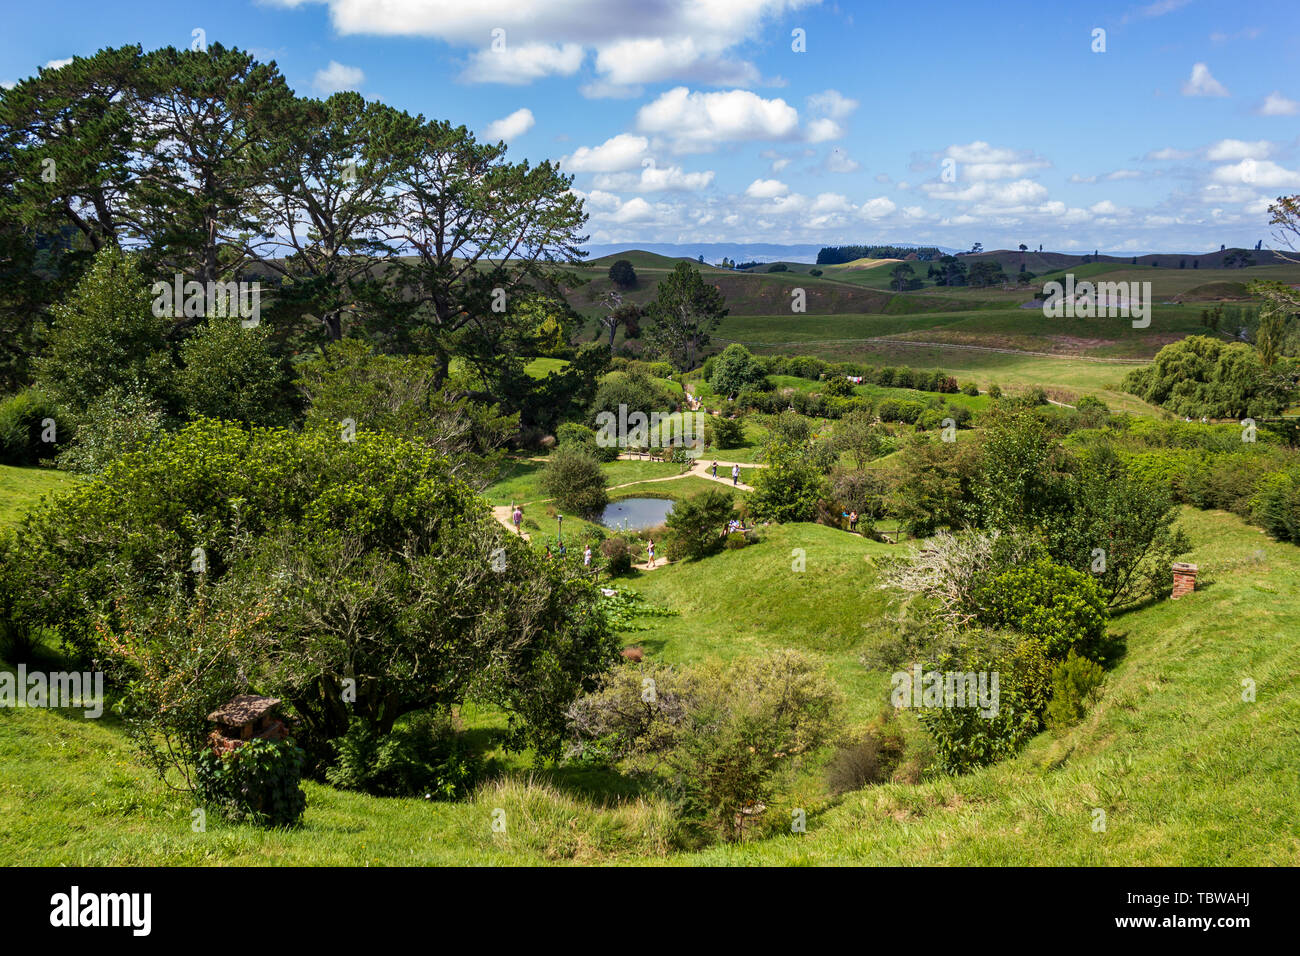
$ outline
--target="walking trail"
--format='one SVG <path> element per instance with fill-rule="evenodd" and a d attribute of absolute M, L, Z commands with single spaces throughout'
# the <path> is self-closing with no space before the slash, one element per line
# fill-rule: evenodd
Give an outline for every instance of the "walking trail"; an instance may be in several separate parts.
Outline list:
<path fill-rule="evenodd" d="M 718 460 L 718 476 L 714 478 L 711 472 L 713 459 L 695 459 L 690 469 L 679 474 L 665 477 L 630 482 L 611 487 L 609 490 L 616 490 L 642 484 L 673 481 L 690 476 L 694 476 L 746 491 L 753 491 L 752 486 L 742 482 L 732 483 L 730 472 L 733 465 L 739 465 L 742 469 L 765 468 L 767 464 L 757 463 L 741 463 Z M 515 529 L 511 519 L 513 507 L 509 505 L 493 506 L 493 515 L 499 522 L 513 533 Z M 657 558 L 655 568 L 649 568 L 647 564 L 633 565 L 644 570 L 656 570 L 667 562 L 662 558 Z M 539 504 L 544 504 L 554 499 L 540 499 L 533 502 L 522 503 L 523 507 Z M 623 460 L 637 460 L 639 456 L 623 454 L 618 457 Z M 521 535 L 525 541 L 529 540 L 529 536 L 526 532 Z"/>

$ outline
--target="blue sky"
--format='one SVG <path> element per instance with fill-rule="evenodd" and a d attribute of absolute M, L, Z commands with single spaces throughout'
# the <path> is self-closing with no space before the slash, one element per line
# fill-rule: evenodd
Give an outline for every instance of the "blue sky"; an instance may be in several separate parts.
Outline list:
<path fill-rule="evenodd" d="M 891 5 L 800 0 L 290 0 L 108 3 L 66 0 L 9 8 L 0 49 L 0 81 L 12 82 L 51 62 L 112 45 L 188 46 L 197 28 L 208 38 L 275 60 L 296 91 L 318 95 L 345 88 L 509 142 L 511 156 L 561 160 L 586 198 L 592 242 L 910 242 L 1071 250 L 1199 252 L 1221 245 L 1272 245 L 1266 208 L 1273 197 L 1300 192 L 1300 6 L 1297 0 L 1156 0 L 1152 2 L 936 2 Z"/>

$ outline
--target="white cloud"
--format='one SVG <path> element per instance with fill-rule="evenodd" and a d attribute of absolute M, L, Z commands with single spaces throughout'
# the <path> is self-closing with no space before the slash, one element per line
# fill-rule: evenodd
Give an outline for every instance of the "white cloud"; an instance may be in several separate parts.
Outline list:
<path fill-rule="evenodd" d="M 986 181 L 1019 178 L 1037 170 L 1049 167 L 1049 162 L 1026 153 L 1004 148 L 995 148 L 982 140 L 963 145 L 950 145 L 942 154 L 959 164 L 958 177 L 964 181 Z"/>
<path fill-rule="evenodd" d="M 316 71 L 313 81 L 314 86 L 321 94 L 330 94 L 348 90 L 354 90 L 363 83 L 365 78 L 364 73 L 360 68 L 347 66 L 331 60 L 326 68 Z"/>
<path fill-rule="evenodd" d="M 72 58 L 66 58 L 62 59 L 53 59 L 47 62 L 44 66 L 45 69 L 57 70 L 72 63 Z"/>
<path fill-rule="evenodd" d="M 692 92 L 687 87 L 676 87 L 639 109 L 636 122 L 638 130 L 667 136 L 677 152 L 700 152 L 713 150 L 722 143 L 752 140 L 780 140 L 793 138 L 798 132 L 798 112 L 782 99 L 765 99 L 745 90 L 712 93 Z"/>
<path fill-rule="evenodd" d="M 829 89 L 823 92 L 808 97 L 807 101 L 809 110 L 815 114 L 828 117 L 832 119 L 844 119 L 855 111 L 859 105 L 858 101 L 844 96 L 836 90 Z"/>
<path fill-rule="evenodd" d="M 534 43 L 517 46 L 508 45 L 500 50 L 487 49 L 478 51 L 471 56 L 469 64 L 461 75 L 461 79 L 471 82 L 488 82 L 515 85 L 527 84 L 537 79 L 554 75 L 573 75 L 580 67 L 585 55 L 581 45 L 570 43 L 555 45 Z"/>
<path fill-rule="evenodd" d="M 599 174 L 594 179 L 594 186 L 599 189 L 617 189 L 647 192 L 678 191 L 692 191 L 709 187 L 715 178 L 715 171 L 685 172 L 680 166 L 656 167 L 650 160 L 646 160 L 639 175 L 629 172 Z"/>
<path fill-rule="evenodd" d="M 566 72 L 570 60 L 536 56 L 541 48 L 558 51 L 577 45 L 579 59 L 594 50 L 599 79 L 618 85 L 682 80 L 723 85 L 747 85 L 759 81 L 758 68 L 731 53 L 737 46 L 760 38 L 771 21 L 818 0 L 727 0 L 649 0 L 633 7 L 604 0 L 483 0 L 460 4 L 429 0 L 319 0 L 328 7 L 334 30 L 343 35 L 417 36 L 434 38 L 474 51 L 463 78 L 471 81 L 525 83 L 542 76 Z M 286 7 L 304 6 L 304 0 L 265 0 Z M 488 54 L 507 58 L 492 63 Z M 493 42 L 503 53 L 490 54 Z M 526 55 L 509 51 L 534 50 Z"/>
<path fill-rule="evenodd" d="M 1262 159 L 1267 157 L 1271 151 L 1271 144 L 1264 140 L 1250 142 L 1234 139 L 1224 139 L 1208 147 L 1206 151 L 1206 159 L 1213 161 L 1228 161 L 1248 159 Z"/>
<path fill-rule="evenodd" d="M 1072 174 L 1069 178 L 1068 182 L 1075 184 L 1091 184 L 1097 182 L 1097 175 L 1088 176 L 1084 176 L 1077 174 Z"/>
<path fill-rule="evenodd" d="M 569 172 L 616 172 L 635 168 L 641 163 L 649 147 L 649 142 L 645 137 L 623 133 L 613 137 L 596 147 L 580 147 L 573 154 L 562 159 L 561 163 Z"/>
<path fill-rule="evenodd" d="M 895 203 L 886 197 L 876 197 L 863 203 L 859 210 L 859 214 L 864 218 L 871 220 L 881 219 L 895 211 L 897 207 Z"/>
<path fill-rule="evenodd" d="M 827 170 L 834 173 L 849 173 L 860 169 L 860 164 L 851 158 L 846 151 L 836 146 L 827 154 L 825 165 Z"/>
<path fill-rule="evenodd" d="M 771 172 L 779 172 L 783 170 L 791 164 L 793 160 L 789 158 L 779 158 L 772 161 L 771 166 Z"/>
<path fill-rule="evenodd" d="M 1138 170 L 1120 169 L 1106 174 L 1105 179 L 1108 181 L 1115 181 L 1136 179 L 1141 178 L 1143 174 Z"/>
<path fill-rule="evenodd" d="M 810 121 L 806 128 L 806 136 L 808 141 L 816 143 L 841 138 L 844 134 L 844 130 L 835 121 L 828 118 L 818 118 Z"/>
<path fill-rule="evenodd" d="M 1190 151 L 1181 150 L 1171 147 L 1168 147 L 1148 152 L 1143 158 L 1144 160 L 1157 161 L 1170 161 L 1185 160 L 1194 154 Z"/>
<path fill-rule="evenodd" d="M 745 195 L 751 198 L 762 199 L 776 198 L 787 195 L 790 191 L 787 185 L 777 180 L 756 179 L 745 189 Z"/>
<path fill-rule="evenodd" d="M 1189 79 L 1182 84 L 1181 91 L 1184 96 L 1201 96 L 1224 97 L 1230 96 L 1227 89 L 1213 77 L 1206 63 L 1198 61 L 1193 67 Z"/>
<path fill-rule="evenodd" d="M 1289 170 L 1269 160 L 1258 160 L 1247 158 L 1237 163 L 1216 168 L 1211 176 L 1215 182 L 1227 184 L 1243 184 L 1250 187 L 1270 189 L 1275 188 L 1291 188 L 1300 186 L 1300 172 Z"/>
<path fill-rule="evenodd" d="M 581 95 L 589 99 L 625 99 L 638 97 L 642 95 L 644 89 L 638 85 L 625 85 L 599 80 L 578 87 Z"/>
<path fill-rule="evenodd" d="M 1045 200 L 1048 190 L 1041 184 L 1025 178 L 1011 183 L 977 182 L 967 186 L 938 183 L 925 183 L 922 187 L 932 198 L 955 201 L 987 203 L 992 206 L 1012 206 Z"/>
<path fill-rule="evenodd" d="M 1267 116 L 1292 116 L 1300 112 L 1300 104 L 1283 96 L 1278 90 L 1269 93 L 1255 111 L 1258 115 Z"/>
<path fill-rule="evenodd" d="M 641 197 L 635 197 L 625 203 L 610 217 L 614 222 L 623 223 L 645 221 L 655 218 L 655 211 L 653 206 Z"/>
<path fill-rule="evenodd" d="M 531 110 L 526 108 L 521 108 L 508 115 L 489 124 L 484 131 L 484 139 L 490 141 L 504 140 L 509 142 L 529 131 L 535 124 L 535 117 Z"/>

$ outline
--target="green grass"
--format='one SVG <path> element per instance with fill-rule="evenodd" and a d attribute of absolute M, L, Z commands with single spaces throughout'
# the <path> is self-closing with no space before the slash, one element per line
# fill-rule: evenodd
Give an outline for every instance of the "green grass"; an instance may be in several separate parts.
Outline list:
<path fill-rule="evenodd" d="M 528 459 L 513 459 L 505 467 L 501 478 L 486 489 L 483 494 L 493 506 L 539 501 L 548 497 L 539 485 L 545 462 Z M 613 462 L 603 463 L 601 467 L 611 488 L 623 484 L 657 478 L 665 478 L 681 474 L 682 466 L 670 463 L 641 460 L 618 460 Z"/>
<path fill-rule="evenodd" d="M 209 819 L 207 833 L 191 832 L 191 799 L 163 788 L 145 770 L 112 717 L 92 722 L 64 712 L 0 708 L 0 864 L 89 865 L 372 865 L 605 863 L 748 864 L 1295 865 L 1300 862 L 1300 830 L 1294 818 L 1300 724 L 1300 644 L 1300 565 L 1295 547 L 1270 541 L 1229 514 L 1183 511 L 1202 576 L 1198 592 L 1177 602 L 1162 601 L 1114 620 L 1112 628 L 1126 635 L 1127 653 L 1109 675 L 1100 701 L 1080 725 L 1061 738 L 1041 734 L 1020 757 L 962 778 L 877 786 L 833 800 L 818 789 L 816 768 L 806 767 L 791 791 L 769 805 L 773 819 L 786 819 L 794 806 L 808 810 L 808 832 L 673 855 L 673 823 L 663 802 L 637 795 L 634 785 L 577 768 L 542 773 L 531 783 L 491 783 L 472 801 L 449 804 L 365 797 L 307 783 L 308 809 L 301 829 L 269 832 Z M 754 654 L 778 647 L 797 647 L 823 663 L 847 694 L 852 720 L 871 714 L 885 702 L 886 677 L 863 669 L 856 658 L 870 639 L 863 631 L 882 607 L 868 559 L 892 549 L 816 525 L 769 528 L 764 541 L 748 548 L 635 576 L 631 586 L 680 612 L 628 637 L 660 659 L 675 661 Z M 507 833 L 491 832 L 492 809 L 506 810 Z M 470 726 L 498 726 L 499 715 L 470 713 Z M 806 552 L 807 571 L 792 571 L 791 550 Z M 1257 682 L 1256 702 L 1241 701 L 1245 678 Z M 1107 813 L 1106 832 L 1092 831 L 1094 807 Z"/>
<path fill-rule="evenodd" d="M 51 469 L 0 466 L 0 527 L 14 524 L 44 496 L 56 494 L 78 480 L 74 476 Z"/>

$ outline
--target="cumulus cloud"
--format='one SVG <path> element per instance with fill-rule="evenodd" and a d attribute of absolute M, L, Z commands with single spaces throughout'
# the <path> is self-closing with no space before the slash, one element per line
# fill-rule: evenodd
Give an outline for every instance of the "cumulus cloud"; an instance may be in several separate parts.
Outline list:
<path fill-rule="evenodd" d="M 687 87 L 675 87 L 638 110 L 636 125 L 640 131 L 665 136 L 677 152 L 709 152 L 724 143 L 752 140 L 782 140 L 794 138 L 798 131 L 798 112 L 782 99 L 765 99 L 744 89 L 713 93 L 691 92 Z"/>
<path fill-rule="evenodd" d="M 1300 172 L 1289 170 L 1271 161 L 1247 158 L 1237 163 L 1219 167 L 1214 170 L 1212 177 L 1214 182 L 1226 184 L 1243 184 L 1250 187 L 1270 189 L 1277 188 L 1292 188 L 1300 186 Z"/>
<path fill-rule="evenodd" d="M 596 147 L 581 147 L 572 154 L 563 158 L 560 163 L 570 172 L 593 172 L 602 173 L 623 171 L 637 167 L 645 157 L 649 144 L 648 138 L 624 133 L 613 137 Z"/>
<path fill-rule="evenodd" d="M 342 35 L 425 36 L 475 51 L 462 78 L 472 82 L 526 83 L 541 76 L 567 73 L 575 55 L 579 62 L 592 50 L 600 80 L 618 86 L 678 79 L 721 85 L 749 85 L 760 80 L 756 66 L 733 55 L 736 47 L 759 37 L 769 22 L 817 0 L 750 0 L 744 3 L 709 0 L 648 0 L 632 9 L 606 0 L 487 0 L 458 4 L 420 0 L 321 0 L 328 8 L 334 29 Z M 303 0 L 265 0 L 286 7 L 306 6 Z M 491 43 L 503 52 L 492 54 Z"/>
<path fill-rule="evenodd" d="M 859 105 L 858 101 L 844 96 L 836 90 L 829 89 L 822 92 L 808 97 L 807 102 L 810 112 L 836 120 L 845 118 L 853 113 Z"/>
<path fill-rule="evenodd" d="M 331 94 L 358 88 L 364 81 L 364 73 L 360 68 L 347 66 L 331 60 L 326 68 L 316 71 L 313 80 L 313 85 L 321 94 Z"/>
<path fill-rule="evenodd" d="M 572 43 L 557 45 L 535 43 L 516 46 L 507 46 L 498 50 L 488 49 L 479 51 L 471 56 L 469 64 L 461 75 L 461 79 L 471 82 L 488 82 L 515 85 L 524 85 L 543 77 L 555 75 L 573 75 L 580 67 L 585 55 L 582 46 Z"/>
<path fill-rule="evenodd" d="M 1278 91 L 1273 91 L 1264 98 L 1255 111 L 1258 115 L 1267 116 L 1292 116 L 1300 112 L 1300 103 L 1285 97 Z"/>
<path fill-rule="evenodd" d="M 745 195 L 751 198 L 762 199 L 769 199 L 787 195 L 790 191 L 787 185 L 777 180 L 767 179 L 756 179 L 745 189 Z"/>
<path fill-rule="evenodd" d="M 639 175 L 629 172 L 599 174 L 594 179 L 593 184 L 596 188 L 605 190 L 616 189 L 645 192 L 690 191 L 702 189 L 711 185 L 715 177 L 714 170 L 686 172 L 679 165 L 660 168 L 653 165 L 653 161 L 646 159 Z"/>
<path fill-rule="evenodd" d="M 1185 160 L 1194 154 L 1190 151 L 1181 150 L 1171 147 L 1167 147 L 1148 152 L 1143 158 L 1144 160 L 1155 161 L 1170 161 Z"/>
<path fill-rule="evenodd" d="M 1206 63 L 1200 62 L 1194 64 L 1189 79 L 1182 84 L 1181 91 L 1184 96 L 1198 96 L 1225 97 L 1229 96 L 1227 89 L 1217 80 L 1212 75 Z"/>
<path fill-rule="evenodd" d="M 508 115 L 489 124 L 484 131 L 484 138 L 489 141 L 504 140 L 508 142 L 524 134 L 535 125 L 535 117 L 531 110 L 524 107 Z"/>
<path fill-rule="evenodd" d="M 897 207 L 895 203 L 886 197 L 876 197 L 863 203 L 858 212 L 864 219 L 875 220 L 883 218 L 894 212 Z"/>
<path fill-rule="evenodd" d="M 944 158 L 954 160 L 959 166 L 958 177 L 964 181 L 989 181 L 1020 178 L 1037 170 L 1049 167 L 1050 163 L 1027 152 L 1004 148 L 995 148 L 982 140 L 963 145 L 952 144 L 942 154 Z"/>
<path fill-rule="evenodd" d="M 1047 197 L 1047 189 L 1041 184 L 1026 178 L 1009 183 L 977 182 L 966 186 L 957 184 L 931 183 L 923 184 L 922 188 L 933 198 L 942 200 L 981 203 L 991 206 L 1012 206 L 1041 201 Z"/>
<path fill-rule="evenodd" d="M 1224 139 L 1213 144 L 1206 149 L 1206 159 L 1213 161 L 1229 161 L 1247 159 L 1262 159 L 1268 156 L 1271 151 L 1271 145 L 1268 141 L 1262 140 L 1249 142 L 1235 139 Z"/>

